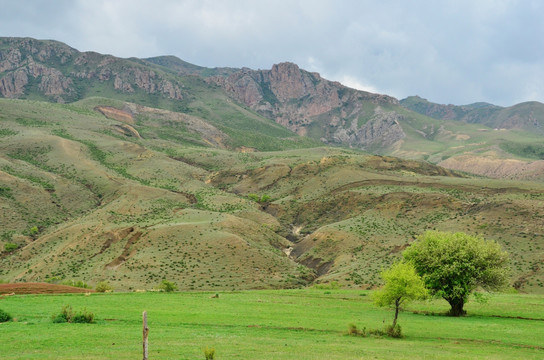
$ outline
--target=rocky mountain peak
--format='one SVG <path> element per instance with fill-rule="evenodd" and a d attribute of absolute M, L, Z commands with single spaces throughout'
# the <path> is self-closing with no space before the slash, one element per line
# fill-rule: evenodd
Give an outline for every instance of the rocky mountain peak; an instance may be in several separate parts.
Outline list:
<path fill-rule="evenodd" d="M 116 91 L 130 93 L 141 90 L 149 94 L 159 94 L 166 97 L 179 100 L 183 98 L 180 84 L 175 80 L 153 71 L 135 61 L 127 60 L 91 52 L 82 53 L 62 43 L 54 41 L 45 41 L 28 38 L 0 38 L 0 93 L 3 97 L 12 98 L 24 97 L 31 92 L 48 100 L 59 102 L 75 101 L 83 96 L 86 88 L 95 86 L 99 83 L 106 83 Z"/>
<path fill-rule="evenodd" d="M 228 76 L 219 76 L 211 77 L 207 80 L 223 87 L 230 96 L 265 116 L 301 135 L 311 135 L 325 142 L 347 144 L 354 147 L 366 148 L 382 139 L 389 132 L 381 131 L 367 131 L 373 121 L 366 125 L 371 118 L 383 117 L 383 112 L 379 115 L 373 110 L 381 105 L 398 105 L 397 99 L 384 95 L 374 94 L 345 87 L 339 83 L 323 79 L 318 73 L 305 71 L 294 63 L 284 62 L 272 66 L 271 70 L 253 70 L 245 68 Z M 399 135 L 403 128 L 397 125 L 394 138 L 389 138 L 385 141 L 388 145 L 397 141 L 405 135 Z M 378 127 L 383 130 L 383 126 Z"/>

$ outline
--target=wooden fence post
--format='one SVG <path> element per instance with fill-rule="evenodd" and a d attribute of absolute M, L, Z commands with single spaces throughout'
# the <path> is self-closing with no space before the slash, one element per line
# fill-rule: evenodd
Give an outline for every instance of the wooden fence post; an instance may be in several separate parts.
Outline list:
<path fill-rule="evenodd" d="M 149 329 L 147 325 L 147 313 L 145 310 L 143 313 L 143 360 L 148 360 L 148 337 Z"/>

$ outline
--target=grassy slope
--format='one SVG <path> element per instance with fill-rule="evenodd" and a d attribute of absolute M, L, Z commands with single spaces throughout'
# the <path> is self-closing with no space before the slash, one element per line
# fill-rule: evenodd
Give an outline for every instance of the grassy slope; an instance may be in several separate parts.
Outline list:
<path fill-rule="evenodd" d="M 461 178 L 429 164 L 372 156 L 355 151 L 331 148 L 315 148 L 249 153 L 206 147 L 198 135 L 179 122 L 175 123 L 151 112 L 136 116 L 134 127 L 144 139 L 124 136 L 114 130 L 120 122 L 108 119 L 91 109 L 98 105 L 125 107 L 121 101 L 91 98 L 74 105 L 2 100 L 1 127 L 5 131 L 0 146 L 1 212 L 7 221 L 3 228 L 1 243 L 14 242 L 22 248 L 0 258 L 0 277 L 7 280 L 31 280 L 53 278 L 81 279 L 93 283 L 108 278 L 121 288 L 150 288 L 163 278 L 174 280 L 184 289 L 220 289 L 300 286 L 312 278 L 312 271 L 282 254 L 291 248 L 298 261 L 315 269 L 321 281 L 335 280 L 350 286 L 375 286 L 379 269 L 390 264 L 416 235 L 427 229 L 470 232 L 497 240 L 513 255 L 514 280 L 525 290 L 542 292 L 543 204 L 543 186 L 538 184 Z M 272 204 L 260 205 L 246 198 L 249 193 L 272 196 Z M 276 149 L 299 146 L 292 142 L 285 142 L 281 139 L 273 144 Z M 259 131 L 288 131 L 262 124 Z M 202 108 L 216 105 L 212 97 Z M 30 228 L 39 227 L 39 233 L 32 236 Z M 233 104 L 233 111 L 246 111 Z"/>
<path fill-rule="evenodd" d="M 528 295 L 494 295 L 485 306 L 474 303 L 467 304 L 468 317 L 454 318 L 439 316 L 427 316 L 406 311 L 400 314 L 400 323 L 406 338 L 398 340 L 372 336 L 364 338 L 345 336 L 348 324 L 355 323 L 359 328 L 378 329 L 392 320 L 392 312 L 374 307 L 368 292 L 331 290 L 293 290 L 285 291 L 219 292 L 219 298 L 210 298 L 211 293 L 141 293 L 45 296 L 15 296 L 2 299 L 2 308 L 12 314 L 19 321 L 0 325 L 5 333 L 0 339 L 3 358 L 71 359 L 84 357 L 90 359 L 134 359 L 141 355 L 141 315 L 143 310 L 148 311 L 150 358 L 204 359 L 202 349 L 207 346 L 216 348 L 216 358 L 261 359 L 358 359 L 362 358 L 401 359 L 425 358 L 432 359 L 511 359 L 515 358 L 540 359 L 544 350 L 541 340 L 544 335 L 541 324 L 544 304 L 542 296 Z M 76 310 L 84 308 L 96 314 L 97 324 L 52 324 L 49 317 L 68 303 Z M 409 311 L 446 311 L 447 305 L 443 300 L 430 303 L 411 304 Z M 518 320 L 517 316 L 540 320 Z"/>

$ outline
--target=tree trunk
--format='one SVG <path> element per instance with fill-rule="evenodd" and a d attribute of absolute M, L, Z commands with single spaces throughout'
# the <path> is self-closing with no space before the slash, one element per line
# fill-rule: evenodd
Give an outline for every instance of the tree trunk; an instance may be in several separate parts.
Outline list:
<path fill-rule="evenodd" d="M 466 315 L 466 311 L 463 309 L 464 305 L 464 299 L 462 298 L 456 298 L 452 299 L 446 299 L 450 305 L 451 307 L 450 311 L 449 311 L 448 315 L 457 317 Z"/>
<path fill-rule="evenodd" d="M 400 298 L 399 298 L 395 300 L 395 312 L 394 319 L 392 327 L 394 329 L 397 323 L 398 316 L 399 312 L 400 302 Z"/>

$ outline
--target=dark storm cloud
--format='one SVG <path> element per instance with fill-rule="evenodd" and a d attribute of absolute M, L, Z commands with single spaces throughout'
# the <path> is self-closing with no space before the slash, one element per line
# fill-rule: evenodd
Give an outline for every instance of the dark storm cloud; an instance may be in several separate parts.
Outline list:
<path fill-rule="evenodd" d="M 292 61 L 309 70 L 320 72 L 324 77 L 356 87 L 389 94 L 400 98 L 417 94 L 435 102 L 460 104 L 481 101 L 505 105 L 528 100 L 544 101 L 544 26 L 542 20 L 544 8 L 540 1 L 487 0 L 471 1 L 395 1 L 391 0 L 371 1 L 177 1 L 158 0 L 152 1 L 1 1 L 0 31 L 3 36 L 27 36 L 60 40 L 80 50 L 92 50 L 124 57 L 143 57 L 170 54 L 199 65 L 265 68 L 282 61 Z"/>

